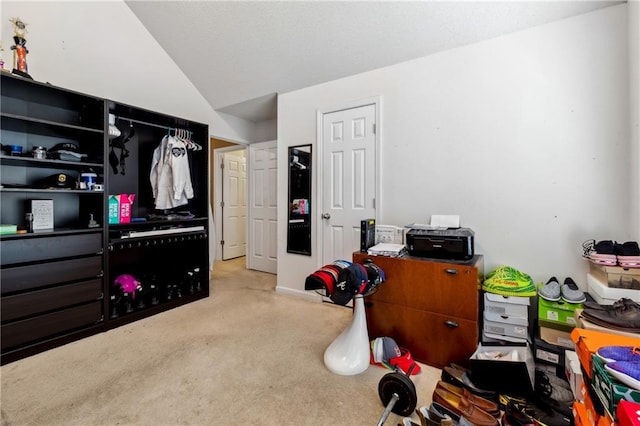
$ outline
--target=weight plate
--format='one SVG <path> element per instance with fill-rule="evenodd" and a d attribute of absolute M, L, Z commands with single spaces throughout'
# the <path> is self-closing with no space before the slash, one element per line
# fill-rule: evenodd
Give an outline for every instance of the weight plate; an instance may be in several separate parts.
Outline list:
<path fill-rule="evenodd" d="M 399 416 L 407 416 L 413 413 L 417 404 L 417 396 L 415 386 L 409 377 L 402 373 L 393 372 L 383 376 L 378 385 L 378 391 L 381 402 L 386 407 L 394 393 L 398 395 L 398 399 L 391 411 Z"/>

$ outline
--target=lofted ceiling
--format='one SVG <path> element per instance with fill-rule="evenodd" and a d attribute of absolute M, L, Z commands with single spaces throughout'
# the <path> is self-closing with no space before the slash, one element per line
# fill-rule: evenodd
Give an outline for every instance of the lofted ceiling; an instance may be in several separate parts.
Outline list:
<path fill-rule="evenodd" d="M 162 1 L 126 0 L 127 5 L 215 110 L 256 122 L 276 118 L 276 95 L 383 67 L 542 24 L 622 3 L 618 1 L 558 1 L 433 1 L 299 1 L 291 2 L 261 1 Z"/>

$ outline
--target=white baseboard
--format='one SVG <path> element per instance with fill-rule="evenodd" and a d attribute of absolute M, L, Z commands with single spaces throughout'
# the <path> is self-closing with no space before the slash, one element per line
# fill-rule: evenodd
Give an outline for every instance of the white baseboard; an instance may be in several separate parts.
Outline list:
<path fill-rule="evenodd" d="M 313 292 L 301 290 L 293 289 L 276 285 L 275 292 L 285 295 L 292 296 L 320 303 L 322 302 L 322 297 L 319 295 Z"/>

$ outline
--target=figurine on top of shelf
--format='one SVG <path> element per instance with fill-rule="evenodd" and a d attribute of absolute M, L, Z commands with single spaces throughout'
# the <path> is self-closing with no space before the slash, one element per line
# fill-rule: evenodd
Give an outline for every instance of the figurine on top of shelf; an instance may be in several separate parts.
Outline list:
<path fill-rule="evenodd" d="M 4 65 L 3 54 L 4 50 L 2 46 L 2 42 L 0 39 L 0 71 L 7 71 L 4 69 Z"/>
<path fill-rule="evenodd" d="M 27 57 L 28 51 L 26 47 L 26 40 L 25 35 L 27 31 L 26 28 L 26 23 L 19 18 L 13 18 L 9 20 L 14 25 L 14 34 L 13 38 L 15 43 L 11 48 L 14 52 L 13 68 L 12 73 L 27 78 L 33 78 L 28 74 Z"/>

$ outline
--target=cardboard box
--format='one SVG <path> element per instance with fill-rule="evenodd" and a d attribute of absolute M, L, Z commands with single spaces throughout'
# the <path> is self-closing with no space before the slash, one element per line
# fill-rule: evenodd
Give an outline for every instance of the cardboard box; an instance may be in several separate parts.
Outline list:
<path fill-rule="evenodd" d="M 528 318 L 529 314 L 530 297 L 505 296 L 484 292 L 484 312 L 487 312 L 495 314 Z"/>
<path fill-rule="evenodd" d="M 588 292 L 598 304 L 612 304 L 621 298 L 629 298 L 636 302 L 640 302 L 640 290 L 629 289 L 609 287 L 605 281 L 602 281 L 592 274 L 590 272 L 587 276 Z"/>
<path fill-rule="evenodd" d="M 584 404 L 580 402 L 576 401 L 573 404 L 572 408 L 575 424 L 575 426 L 591 426 L 596 423 L 590 422 L 586 408 Z"/>
<path fill-rule="evenodd" d="M 135 194 L 129 194 L 131 195 L 123 194 L 119 194 L 119 223 L 130 223 L 132 214 L 132 205 L 135 198 Z"/>
<path fill-rule="evenodd" d="M 604 409 L 597 396 L 593 391 L 591 386 L 587 381 L 583 387 L 582 391 L 584 404 L 587 412 L 587 417 L 591 425 L 596 425 L 601 415 L 604 414 Z M 596 403 L 598 407 L 596 409 Z"/>
<path fill-rule="evenodd" d="M 574 327 L 576 325 L 574 315 L 575 310 L 582 307 L 582 303 L 576 304 L 569 303 L 562 301 L 551 302 L 539 297 L 538 300 L 538 318 L 545 321 L 554 322 Z"/>
<path fill-rule="evenodd" d="M 598 418 L 597 426 L 615 426 L 615 424 L 613 418 L 607 413 L 606 413 Z"/>
<path fill-rule="evenodd" d="M 633 402 L 623 400 L 618 403 L 616 411 L 619 426 L 640 426 L 640 404 Z"/>
<path fill-rule="evenodd" d="M 491 346 L 479 345 L 478 348 L 470 358 L 470 366 L 473 373 L 473 380 L 475 385 L 481 388 L 516 396 L 529 396 L 534 394 L 535 363 L 531 350 L 528 346 Z M 489 352 L 494 352 L 498 351 L 503 354 L 512 354 L 515 350 L 518 360 L 479 359 L 479 354 Z"/>
<path fill-rule="evenodd" d="M 575 351 L 569 350 L 565 350 L 565 373 L 576 401 L 584 402 L 584 397 L 582 392 L 582 388 L 584 384 L 584 381 L 579 359 Z"/>
<path fill-rule="evenodd" d="M 559 345 L 551 344 L 539 338 L 535 338 L 534 341 L 533 351 L 536 362 L 541 362 L 558 366 L 564 367 L 565 363 L 565 348 Z"/>
<path fill-rule="evenodd" d="M 544 327 L 569 333 L 573 330 L 574 326 L 572 325 L 561 323 L 559 322 L 547 321 L 540 319 L 539 318 L 538 323 L 539 327 Z"/>
<path fill-rule="evenodd" d="M 119 203 L 119 195 L 109 195 L 108 202 L 108 224 L 119 224 L 119 210 L 120 212 Z"/>
<path fill-rule="evenodd" d="M 625 346 L 640 346 L 640 338 L 634 338 L 597 331 L 575 328 L 571 333 L 571 338 L 576 347 L 576 352 L 580 360 L 582 366 L 587 374 L 588 378 L 592 378 L 592 356 L 600 347 L 616 345 Z"/>
<path fill-rule="evenodd" d="M 570 332 L 547 327 L 543 326 L 539 326 L 539 335 L 542 340 L 550 344 L 555 345 L 561 346 L 565 348 L 574 349 L 574 344 L 572 340 Z"/>
<path fill-rule="evenodd" d="M 529 339 L 529 322 L 526 317 L 502 315 L 485 311 L 483 315 L 483 330 L 488 333 L 499 335 L 509 336 L 524 339 Z"/>
<path fill-rule="evenodd" d="M 628 332 L 608 328 L 595 324 L 591 322 L 586 318 L 582 315 L 583 309 L 578 309 L 575 313 L 577 327 L 585 329 L 598 331 L 602 332 L 635 338 L 639 337 L 638 333 Z"/>
<path fill-rule="evenodd" d="M 589 261 L 590 269 L 589 273 L 601 282 L 610 287 L 615 288 L 640 290 L 640 268 L 625 268 L 617 266 L 607 266 L 594 264 Z"/>
<path fill-rule="evenodd" d="M 529 342 L 528 338 L 521 338 L 510 336 L 501 335 L 490 333 L 483 331 L 482 334 L 482 343 L 486 343 L 490 345 L 506 344 L 511 345 L 519 345 L 524 346 Z"/>
<path fill-rule="evenodd" d="M 619 401 L 624 400 L 638 403 L 640 400 L 640 391 L 628 387 L 619 382 L 608 373 L 604 367 L 604 363 L 597 355 L 592 355 L 593 375 L 593 380 L 592 385 L 599 398 L 608 414 L 615 419 L 617 406 Z"/>

